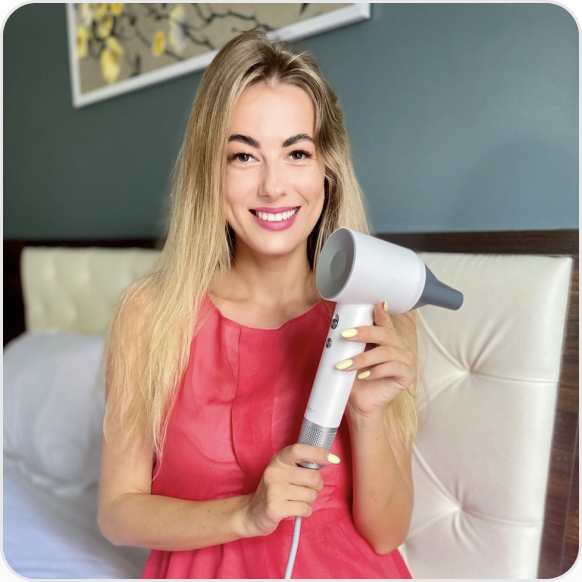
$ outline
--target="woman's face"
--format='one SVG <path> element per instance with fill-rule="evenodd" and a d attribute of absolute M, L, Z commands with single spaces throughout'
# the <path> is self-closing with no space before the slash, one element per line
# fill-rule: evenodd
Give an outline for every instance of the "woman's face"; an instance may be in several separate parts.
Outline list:
<path fill-rule="evenodd" d="M 325 167 L 317 157 L 314 142 L 315 113 L 310 98 L 302 89 L 292 86 L 267 87 L 263 82 L 249 87 L 242 94 L 235 108 L 230 126 L 225 181 L 226 218 L 237 235 L 237 250 L 241 242 L 258 253 L 270 255 L 285 255 L 304 245 L 320 217 L 324 202 Z M 291 219 L 278 221 L 286 216 L 277 216 L 283 208 L 299 209 Z M 257 208 L 264 209 L 268 216 L 258 214 Z"/>

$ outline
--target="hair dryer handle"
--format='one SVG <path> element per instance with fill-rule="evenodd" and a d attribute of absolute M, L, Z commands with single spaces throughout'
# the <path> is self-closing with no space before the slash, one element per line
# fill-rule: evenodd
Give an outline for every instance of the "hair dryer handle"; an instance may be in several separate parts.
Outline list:
<path fill-rule="evenodd" d="M 304 417 L 298 442 L 324 448 L 330 450 L 345 410 L 357 371 L 343 371 L 336 368 L 336 364 L 343 360 L 352 358 L 364 352 L 366 343 L 349 341 L 341 336 L 341 330 L 362 326 L 373 325 L 373 315 L 374 305 L 369 304 L 347 305 L 338 303 L 325 344 Z M 303 461 L 298 465 L 306 468 L 321 469 L 324 465 Z"/>

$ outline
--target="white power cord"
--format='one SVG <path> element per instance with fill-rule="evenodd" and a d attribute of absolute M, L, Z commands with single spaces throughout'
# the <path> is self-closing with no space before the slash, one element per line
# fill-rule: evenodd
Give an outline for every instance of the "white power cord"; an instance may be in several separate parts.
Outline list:
<path fill-rule="evenodd" d="M 295 520 L 294 533 L 292 545 L 288 562 L 285 574 L 285 579 L 291 579 L 292 572 L 298 545 L 301 525 L 301 516 L 296 516 Z"/>

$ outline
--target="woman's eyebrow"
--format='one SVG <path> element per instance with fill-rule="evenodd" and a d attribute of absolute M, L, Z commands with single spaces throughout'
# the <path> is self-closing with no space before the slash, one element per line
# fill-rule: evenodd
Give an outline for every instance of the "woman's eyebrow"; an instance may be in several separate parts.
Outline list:
<path fill-rule="evenodd" d="M 239 134 L 234 134 L 229 137 L 228 141 L 238 141 L 246 144 L 257 149 L 260 148 L 260 144 L 254 139 L 248 136 L 243 135 Z M 298 134 L 289 138 L 283 142 L 282 147 L 288 147 L 300 141 L 306 140 L 310 141 L 314 144 L 314 139 L 308 135 L 303 133 L 304 134 Z"/>

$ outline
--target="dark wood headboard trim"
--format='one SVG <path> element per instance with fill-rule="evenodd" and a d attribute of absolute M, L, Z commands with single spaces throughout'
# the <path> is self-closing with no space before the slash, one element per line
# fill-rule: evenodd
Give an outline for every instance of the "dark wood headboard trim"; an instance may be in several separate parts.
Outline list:
<path fill-rule="evenodd" d="M 565 333 L 563 356 L 555 419 L 549 478 L 538 577 L 543 578 L 555 578 L 569 570 L 577 558 L 579 541 L 578 536 L 578 381 L 579 359 L 578 321 L 579 303 L 579 229 L 559 229 L 539 231 L 508 231 L 478 232 L 375 234 L 377 237 L 419 252 L 495 254 L 534 254 L 554 256 L 571 256 L 574 261 L 568 308 L 568 319 Z M 24 310 L 20 280 L 20 256 L 24 246 L 115 247 L 162 248 L 164 241 L 153 239 L 94 239 L 90 240 L 4 240 L 4 344 L 24 331 Z"/>

